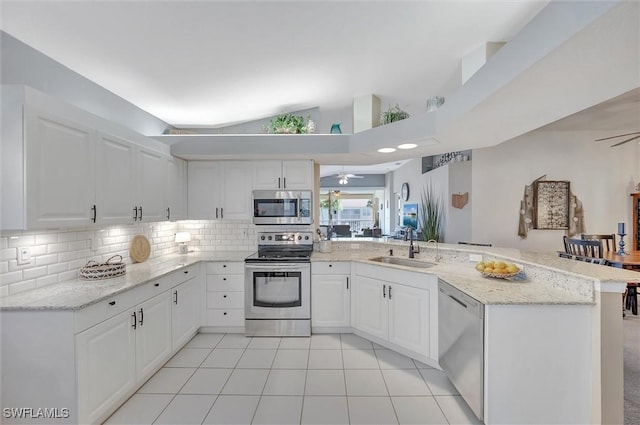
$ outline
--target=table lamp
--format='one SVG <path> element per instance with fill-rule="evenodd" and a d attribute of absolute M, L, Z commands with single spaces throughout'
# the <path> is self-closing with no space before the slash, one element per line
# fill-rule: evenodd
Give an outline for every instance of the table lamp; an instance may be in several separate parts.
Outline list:
<path fill-rule="evenodd" d="M 186 243 L 190 241 L 191 237 L 189 232 L 177 232 L 175 235 L 175 241 L 176 243 L 180 243 L 179 248 L 179 253 L 182 254 L 187 254 L 188 252 L 188 246 Z"/>

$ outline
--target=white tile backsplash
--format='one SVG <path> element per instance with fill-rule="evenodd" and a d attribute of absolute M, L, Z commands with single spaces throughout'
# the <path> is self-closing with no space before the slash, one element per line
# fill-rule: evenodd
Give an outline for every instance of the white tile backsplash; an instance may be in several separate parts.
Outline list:
<path fill-rule="evenodd" d="M 274 226 L 254 226 L 250 220 L 224 220 L 216 221 L 202 220 L 192 220 L 176 222 L 163 222 L 104 228 L 105 229 L 67 229 L 39 231 L 0 231 L 0 297 L 51 284 L 77 278 L 79 269 L 90 260 L 103 262 L 113 255 L 121 255 L 126 263 L 131 263 L 128 250 L 130 241 L 134 235 L 143 234 L 150 240 L 152 257 L 177 253 L 178 247 L 174 240 L 176 231 L 187 231 L 191 233 L 192 241 L 188 243 L 190 251 L 199 252 L 222 251 L 250 251 L 257 250 L 257 232 L 283 230 Z M 31 263 L 24 265 L 16 265 L 17 247 L 29 247 L 31 255 Z M 298 227 L 292 227 L 285 230 L 308 230 Z"/>

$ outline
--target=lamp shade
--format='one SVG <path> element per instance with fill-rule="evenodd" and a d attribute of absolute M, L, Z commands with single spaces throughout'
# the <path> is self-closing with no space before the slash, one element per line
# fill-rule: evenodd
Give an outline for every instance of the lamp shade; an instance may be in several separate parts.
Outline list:
<path fill-rule="evenodd" d="M 177 232 L 175 235 L 175 242 L 178 243 L 182 243 L 189 242 L 191 239 L 190 233 L 188 232 Z"/>

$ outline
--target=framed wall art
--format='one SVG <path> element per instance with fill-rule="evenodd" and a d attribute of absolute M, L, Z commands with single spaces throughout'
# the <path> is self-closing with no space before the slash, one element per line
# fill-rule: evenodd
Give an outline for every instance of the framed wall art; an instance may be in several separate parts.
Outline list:
<path fill-rule="evenodd" d="M 534 229 L 559 229 L 564 230 L 568 229 L 570 224 L 569 219 L 570 185 L 570 181 L 536 181 L 534 185 Z"/>

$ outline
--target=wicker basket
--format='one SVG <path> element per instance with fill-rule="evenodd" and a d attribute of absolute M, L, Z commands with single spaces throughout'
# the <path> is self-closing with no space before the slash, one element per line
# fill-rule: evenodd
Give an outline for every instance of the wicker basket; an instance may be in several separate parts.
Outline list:
<path fill-rule="evenodd" d="M 106 262 L 101 264 L 92 260 L 88 261 L 86 265 L 80 269 L 80 278 L 86 280 L 93 280 L 115 278 L 124 275 L 126 272 L 126 268 L 125 263 L 122 262 L 123 258 L 121 255 L 114 255 L 107 260 Z M 117 261 L 111 262 L 115 259 L 120 259 Z"/>

